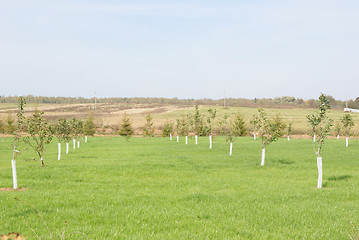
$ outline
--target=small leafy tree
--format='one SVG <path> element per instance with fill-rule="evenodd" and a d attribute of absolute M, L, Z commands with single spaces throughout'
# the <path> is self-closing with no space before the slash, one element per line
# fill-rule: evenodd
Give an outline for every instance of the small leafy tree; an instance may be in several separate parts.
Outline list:
<path fill-rule="evenodd" d="M 40 111 L 36 109 L 32 117 L 28 118 L 27 121 L 28 132 L 29 136 L 26 136 L 24 139 L 25 142 L 31 146 L 38 155 L 40 159 L 42 168 L 44 166 L 43 155 L 45 151 L 47 145 L 51 142 L 53 135 L 52 129 L 45 119 L 43 117 L 44 112 Z"/>
<path fill-rule="evenodd" d="M 71 132 L 71 128 L 69 124 L 65 118 L 61 117 L 59 118 L 58 118 L 56 123 L 52 126 L 53 134 L 58 140 L 59 144 L 60 143 L 64 140 L 64 141 L 68 140 L 69 136 Z"/>
<path fill-rule="evenodd" d="M 206 127 L 204 122 L 203 115 L 200 113 L 198 105 L 195 105 L 195 112 L 193 116 L 193 128 L 195 135 L 201 136 L 205 136 L 206 134 Z"/>
<path fill-rule="evenodd" d="M 273 118 L 269 118 L 264 110 L 264 109 L 261 108 L 257 110 L 259 114 L 258 117 L 258 129 L 260 136 L 262 147 L 262 159 L 261 164 L 263 167 L 265 160 L 265 150 L 266 146 L 267 146 L 273 142 L 277 141 L 284 134 L 283 132 L 286 126 L 281 117 L 279 114 L 275 115 Z"/>
<path fill-rule="evenodd" d="M 341 128 L 341 123 L 340 122 L 336 122 L 334 128 L 335 135 L 337 136 L 337 139 L 339 139 L 339 136 L 341 135 L 342 129 L 341 131 L 342 126 Z"/>
<path fill-rule="evenodd" d="M 189 125 L 188 118 L 186 116 L 182 115 L 181 118 L 176 119 L 176 131 L 178 136 L 187 136 L 189 132 Z"/>
<path fill-rule="evenodd" d="M 133 128 L 132 128 L 130 119 L 127 114 L 126 111 L 123 115 L 122 122 L 119 133 L 121 136 L 125 136 L 127 141 L 129 141 L 131 136 L 134 134 Z"/>
<path fill-rule="evenodd" d="M 24 97 L 20 96 L 18 99 L 18 103 L 17 122 L 17 127 L 15 132 L 13 132 L 14 137 L 12 146 L 11 147 L 13 150 L 13 157 L 11 162 L 12 166 L 13 176 L 13 188 L 17 190 L 17 181 L 16 168 L 16 164 L 15 160 L 17 155 L 20 154 L 19 145 L 20 142 L 22 138 L 23 124 L 24 126 L 25 119 L 23 115 L 24 111 L 24 108 L 26 104 L 26 101 Z"/>
<path fill-rule="evenodd" d="M 0 119 L 0 134 L 3 134 L 4 132 L 4 124 L 2 119 Z"/>
<path fill-rule="evenodd" d="M 342 131 L 344 136 L 349 137 L 351 135 L 350 131 L 354 125 L 354 122 L 350 114 L 344 114 L 341 118 L 340 120 L 342 124 L 343 129 Z"/>
<path fill-rule="evenodd" d="M 251 123 L 254 139 L 255 141 L 256 139 L 256 135 L 259 129 L 259 120 L 258 116 L 254 115 L 252 119 L 250 121 L 250 125 Z"/>
<path fill-rule="evenodd" d="M 170 136 L 170 134 L 173 134 L 174 130 L 174 126 L 173 122 L 166 122 L 163 127 L 162 130 L 162 136 L 165 137 Z"/>
<path fill-rule="evenodd" d="M 318 176 L 318 182 L 317 187 L 320 188 L 322 187 L 322 159 L 320 154 L 322 149 L 324 145 L 325 140 L 329 134 L 330 130 L 333 125 L 332 123 L 333 121 L 327 117 L 327 114 L 330 109 L 329 101 L 324 94 L 321 94 L 319 98 L 319 103 L 318 110 L 313 114 L 307 115 L 308 123 L 312 134 L 317 134 L 317 140 L 314 142 L 313 140 L 313 150 L 317 156 Z"/>
<path fill-rule="evenodd" d="M 346 147 L 348 147 L 348 138 L 349 138 L 351 134 L 350 131 L 353 126 L 354 126 L 354 122 L 350 114 L 347 113 L 342 116 L 340 120 L 341 120 L 342 125 L 343 129 L 343 135 L 347 136 L 346 137 Z"/>
<path fill-rule="evenodd" d="M 215 118 L 216 118 L 217 110 L 215 109 L 209 108 L 211 109 L 208 109 L 209 116 L 207 118 L 207 133 L 210 135 L 212 135 L 213 131 L 213 126 Z"/>
<path fill-rule="evenodd" d="M 94 135 L 96 131 L 96 127 L 94 123 L 93 116 L 92 112 L 88 117 L 84 123 L 83 128 L 83 134 L 86 136 L 94 136 Z"/>
<path fill-rule="evenodd" d="M 143 130 L 143 134 L 146 138 L 146 136 L 150 137 L 150 138 L 154 136 L 154 132 L 155 130 L 153 126 L 152 117 L 150 112 L 147 112 L 146 116 L 145 114 L 145 119 L 146 121 L 145 126 L 141 129 Z"/>
<path fill-rule="evenodd" d="M 290 138 L 292 131 L 292 123 L 290 123 L 292 122 L 288 123 L 287 130 L 287 134 L 288 140 L 289 142 Z"/>

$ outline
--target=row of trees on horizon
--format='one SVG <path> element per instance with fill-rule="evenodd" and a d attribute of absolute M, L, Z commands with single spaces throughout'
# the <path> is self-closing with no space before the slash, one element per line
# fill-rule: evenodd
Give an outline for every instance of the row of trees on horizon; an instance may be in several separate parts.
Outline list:
<path fill-rule="evenodd" d="M 145 104 L 168 105 L 184 105 L 188 106 L 199 105 L 224 105 L 224 99 L 226 106 L 259 107 L 257 106 L 268 107 L 295 107 L 312 108 L 316 107 L 319 103 L 317 99 L 313 99 L 303 100 L 305 99 L 287 96 L 272 98 L 256 98 L 252 99 L 238 98 L 219 99 L 215 100 L 207 98 L 203 99 L 189 99 L 167 98 L 155 98 L 135 97 L 129 98 L 125 97 L 99 98 L 67 97 L 52 97 L 28 95 L 25 96 L 27 103 L 44 104 L 69 104 L 94 103 L 95 101 L 98 103 L 110 103 Z M 359 96 L 358 98 L 347 101 L 338 100 L 331 96 L 326 96 L 332 108 L 342 108 L 347 106 L 350 108 L 355 108 L 359 109 Z M 0 103 L 5 103 L 10 104 L 17 103 L 18 96 L 0 96 Z"/>

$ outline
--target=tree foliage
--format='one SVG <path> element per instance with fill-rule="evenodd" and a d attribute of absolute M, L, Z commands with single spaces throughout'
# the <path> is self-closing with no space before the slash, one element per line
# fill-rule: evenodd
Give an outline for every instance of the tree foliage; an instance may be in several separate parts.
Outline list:
<path fill-rule="evenodd" d="M 354 122 L 350 114 L 348 113 L 342 116 L 340 120 L 342 124 L 342 129 L 343 135 L 349 137 L 350 135 L 350 131 L 354 125 Z"/>
<path fill-rule="evenodd" d="M 287 136 L 291 136 L 292 132 L 292 124 L 293 123 L 289 122 L 287 128 Z"/>
<path fill-rule="evenodd" d="M 54 136 L 56 136 L 57 137 L 59 142 L 65 141 L 66 143 L 70 141 L 71 139 L 71 126 L 69 122 L 64 118 L 60 117 L 61 118 L 58 118 L 56 123 L 52 126 Z"/>
<path fill-rule="evenodd" d="M 17 120 L 17 127 L 16 131 L 13 132 L 14 138 L 14 140 L 12 146 L 11 146 L 13 150 L 13 158 L 15 161 L 16 156 L 21 153 L 20 152 L 18 148 L 19 148 L 19 144 L 22 139 L 22 135 L 21 134 L 23 130 L 23 126 L 25 122 L 25 119 L 23 115 L 24 111 L 24 108 L 26 104 L 26 100 L 24 97 L 20 96 L 19 98 L 18 96 L 18 102 L 17 107 L 18 105 Z"/>
<path fill-rule="evenodd" d="M 242 113 L 241 115 L 239 111 L 236 114 L 232 123 L 232 130 L 233 136 L 239 137 L 240 136 L 245 136 L 247 133 L 247 128 L 245 124 L 244 117 L 243 119 Z"/>
<path fill-rule="evenodd" d="M 163 137 L 170 136 L 170 134 L 173 134 L 174 130 L 174 126 L 173 122 L 166 122 L 163 127 L 162 130 L 162 135 Z"/>
<path fill-rule="evenodd" d="M 27 128 L 29 136 L 26 136 L 24 139 L 25 142 L 31 146 L 38 155 L 41 161 L 41 166 L 44 166 L 43 155 L 47 145 L 51 142 L 53 135 L 51 127 L 43 117 L 44 112 L 40 111 L 36 109 L 33 115 L 27 119 Z"/>
<path fill-rule="evenodd" d="M 202 136 L 206 136 L 207 134 L 207 128 L 205 124 L 203 115 L 200 113 L 198 105 L 195 105 L 195 111 L 193 117 L 193 127 L 195 135 Z"/>
<path fill-rule="evenodd" d="M 271 143 L 276 141 L 280 138 L 279 137 L 283 136 L 284 132 L 283 132 L 286 126 L 283 120 L 279 114 L 275 115 L 273 118 L 269 118 L 264 110 L 265 109 L 259 108 L 258 111 L 259 115 L 258 116 L 258 130 L 260 137 L 263 149 Z"/>
<path fill-rule="evenodd" d="M 189 125 L 189 120 L 188 116 L 182 115 L 181 117 L 176 119 L 176 131 L 178 136 L 187 136 L 189 132 L 189 128 L 190 124 Z"/>
<path fill-rule="evenodd" d="M 330 130 L 333 125 L 332 120 L 327 117 L 327 113 L 328 113 L 331 107 L 330 108 L 329 102 L 324 94 L 321 94 L 319 98 L 319 105 L 317 111 L 313 114 L 307 115 L 307 119 L 309 124 L 310 130 L 310 136 L 312 136 L 316 135 L 316 142 L 313 142 L 313 148 L 318 157 L 320 157 L 320 153 L 324 145 L 325 140 L 329 134 Z"/>

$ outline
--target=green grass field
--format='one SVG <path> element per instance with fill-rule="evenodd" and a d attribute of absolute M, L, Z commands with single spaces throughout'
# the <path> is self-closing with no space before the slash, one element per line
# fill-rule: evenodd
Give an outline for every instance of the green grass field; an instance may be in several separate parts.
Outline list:
<path fill-rule="evenodd" d="M 14 191 L 0 192 L 0 234 L 19 232 L 31 239 L 38 239 L 24 223 L 24 219 L 42 239 L 50 239 L 45 227 L 34 209 L 14 199 L 16 198 L 36 206 L 43 216 L 55 239 L 60 239 L 57 233 L 67 221 L 67 233 L 78 231 L 84 233 L 91 239 L 348 239 L 351 227 L 350 222 L 359 226 L 359 140 L 351 140 L 349 148 L 345 148 L 345 140 L 328 140 L 323 153 L 323 181 L 325 188 L 316 190 L 317 175 L 316 158 L 309 139 L 294 139 L 289 142 L 284 138 L 266 148 L 266 166 L 260 167 L 261 150 L 260 142 L 247 137 L 238 139 L 234 142 L 233 156 L 229 157 L 229 145 L 222 136 L 215 138 L 213 149 L 208 149 L 208 137 L 199 138 L 199 145 L 194 145 L 194 139 L 189 139 L 189 144 L 185 146 L 183 138 L 177 143 L 166 138 L 147 139 L 143 138 L 133 138 L 128 142 L 119 137 L 91 137 L 88 143 L 82 143 L 80 149 L 71 150 L 68 156 L 63 153 L 62 161 L 57 161 L 57 145 L 55 141 L 49 147 L 44 159 L 47 166 L 41 169 L 39 161 L 31 161 L 35 154 L 29 149 L 19 156 L 17 162 L 18 183 L 20 188 L 29 188 L 24 191 Z M 0 188 L 12 186 L 10 138 L 6 138 L 0 145 Z M 67 239 L 83 239 L 81 235 L 73 235 Z"/>

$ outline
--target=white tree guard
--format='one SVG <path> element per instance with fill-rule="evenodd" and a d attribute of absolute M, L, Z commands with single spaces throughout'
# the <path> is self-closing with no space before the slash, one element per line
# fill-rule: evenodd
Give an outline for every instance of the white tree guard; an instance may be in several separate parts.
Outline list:
<path fill-rule="evenodd" d="M 317 187 L 318 189 L 322 188 L 322 157 L 317 157 L 317 161 L 318 173 L 318 178 Z"/>
<path fill-rule="evenodd" d="M 172 141 L 172 134 L 170 134 L 170 141 Z"/>
<path fill-rule="evenodd" d="M 195 143 L 197 146 L 198 142 L 198 138 L 196 134 L 195 136 Z"/>
<path fill-rule="evenodd" d="M 209 149 L 212 149 L 212 135 L 210 135 L 209 138 L 210 146 L 209 144 Z"/>
<path fill-rule="evenodd" d="M 313 142 L 317 141 L 316 140 L 316 135 L 314 135 L 313 138 Z"/>
<path fill-rule="evenodd" d="M 347 137 L 346 139 L 346 147 L 348 147 L 349 143 L 349 141 Z"/>
<path fill-rule="evenodd" d="M 264 166 L 265 162 L 265 148 L 262 148 L 262 153 L 261 166 Z"/>
<path fill-rule="evenodd" d="M 61 158 L 61 144 L 59 141 L 58 146 L 58 160 L 62 159 Z"/>
<path fill-rule="evenodd" d="M 339 133 L 337 136 L 337 140 L 341 139 L 340 138 Z"/>
<path fill-rule="evenodd" d="M 256 134 L 254 132 L 254 140 L 256 140 Z"/>
<path fill-rule="evenodd" d="M 231 141 L 230 146 L 230 151 L 229 155 L 232 156 L 233 143 Z"/>
<path fill-rule="evenodd" d="M 179 136 L 177 134 L 177 144 L 179 141 Z"/>
<path fill-rule="evenodd" d="M 188 142 L 188 136 L 186 136 L 185 139 L 185 143 L 187 146 Z"/>
<path fill-rule="evenodd" d="M 87 136 L 85 136 L 85 143 L 87 143 Z"/>
<path fill-rule="evenodd" d="M 80 141 L 77 141 L 77 146 L 79 149 L 80 145 Z"/>
<path fill-rule="evenodd" d="M 43 163 L 43 157 L 40 158 L 41 164 L 42 166 Z"/>
<path fill-rule="evenodd" d="M 69 143 L 67 141 L 66 146 L 66 154 L 68 154 L 69 150 Z"/>
<path fill-rule="evenodd" d="M 290 141 L 290 137 L 288 135 L 287 140 Z"/>
<path fill-rule="evenodd" d="M 73 147 L 74 151 L 76 147 L 76 141 L 77 140 L 73 139 Z"/>
<path fill-rule="evenodd" d="M 15 160 L 11 160 L 12 169 L 13 179 L 13 189 L 17 189 L 17 179 L 16 168 L 16 164 Z"/>

